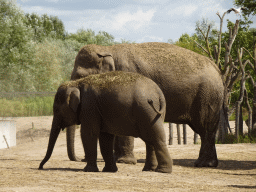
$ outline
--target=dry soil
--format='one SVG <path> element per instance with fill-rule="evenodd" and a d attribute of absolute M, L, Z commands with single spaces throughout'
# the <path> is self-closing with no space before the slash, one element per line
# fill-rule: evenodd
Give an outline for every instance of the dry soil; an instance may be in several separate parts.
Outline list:
<path fill-rule="evenodd" d="M 49 130 L 51 126 L 52 117 L 40 117 L 12 118 L 16 121 L 17 133 L 17 146 L 9 149 L 0 149 L 0 191 L 7 192 L 11 192 L 16 191 L 20 192 L 77 191 L 256 191 L 256 144 L 216 144 L 219 161 L 219 166 L 216 168 L 197 168 L 193 167 L 193 163 L 197 159 L 200 147 L 200 144 L 193 145 L 193 132 L 188 128 L 188 145 L 177 145 L 176 125 L 174 131 L 174 145 L 167 145 L 173 160 L 173 172 L 170 174 L 151 172 L 142 172 L 145 159 L 145 144 L 139 139 L 135 139 L 135 155 L 139 161 L 136 165 L 118 164 L 118 172 L 114 173 L 87 173 L 82 171 L 87 163 L 69 161 L 66 150 L 66 137 L 65 132 L 61 133 L 56 144 L 51 158 L 45 165 L 43 170 L 38 170 L 38 166 L 45 155 L 48 143 Z M 76 152 L 79 157 L 83 157 L 83 148 L 82 148 L 79 130 L 76 131 Z M 102 170 L 104 163 L 100 152 L 98 152 L 98 165 L 100 170 Z M 165 124 L 167 137 L 169 133 L 168 124 Z M 32 121 L 35 127 L 32 130 Z M 231 127 L 235 126 L 231 121 Z"/>

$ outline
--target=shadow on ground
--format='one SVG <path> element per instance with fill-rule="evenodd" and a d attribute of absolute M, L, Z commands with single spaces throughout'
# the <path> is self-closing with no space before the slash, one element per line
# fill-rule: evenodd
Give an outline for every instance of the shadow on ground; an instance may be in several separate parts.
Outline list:
<path fill-rule="evenodd" d="M 219 164 L 217 168 L 215 169 L 228 170 L 249 170 L 256 169 L 256 161 L 246 161 L 228 160 L 219 160 Z M 196 159 L 173 159 L 173 165 L 181 166 L 186 167 L 194 167 L 194 161 L 195 163 Z M 138 158 L 137 163 L 145 163 L 145 159 L 139 159 Z M 256 175 L 255 173 L 254 175 Z"/>
<path fill-rule="evenodd" d="M 42 171 L 67 171 L 78 172 L 82 172 L 83 170 L 83 169 L 69 168 L 43 168 L 45 169 L 40 169 L 41 172 Z M 40 170 L 36 168 L 35 168 L 30 168 L 33 170 Z"/>
<path fill-rule="evenodd" d="M 243 189 L 256 189 L 256 186 L 252 186 L 242 185 L 228 185 L 228 187 L 231 187 Z"/>
<path fill-rule="evenodd" d="M 215 169 L 228 170 L 247 170 L 256 169 L 256 161 L 247 161 L 229 160 L 219 160 L 219 164 L 217 168 Z M 173 164 L 175 165 L 187 167 L 194 167 L 194 161 L 195 163 L 196 159 L 173 159 Z"/>

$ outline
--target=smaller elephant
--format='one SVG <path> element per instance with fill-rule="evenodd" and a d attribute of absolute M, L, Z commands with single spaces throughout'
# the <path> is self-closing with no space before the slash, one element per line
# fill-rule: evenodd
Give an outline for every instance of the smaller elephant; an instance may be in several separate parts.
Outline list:
<path fill-rule="evenodd" d="M 53 108 L 54 115 L 52 125 L 47 152 L 45 157 L 38 168 L 43 169 L 44 164 L 48 161 L 51 155 L 60 130 L 72 125 L 81 124 L 81 137 L 84 149 L 87 159 L 87 164 L 83 171 L 88 172 L 98 172 L 97 161 L 97 141 L 99 141 L 101 153 L 105 162 L 105 166 L 102 172 L 117 172 L 117 168 L 113 153 L 114 144 L 114 136 L 132 136 L 141 138 L 146 144 L 146 162 L 143 171 L 153 171 L 167 173 L 171 173 L 172 169 L 172 160 L 167 148 L 165 132 L 163 126 L 165 116 L 166 104 L 165 98 L 160 88 L 151 79 L 136 73 L 117 71 L 107 73 L 91 75 L 75 81 L 71 81 L 63 84 L 59 87 L 55 97 Z"/>

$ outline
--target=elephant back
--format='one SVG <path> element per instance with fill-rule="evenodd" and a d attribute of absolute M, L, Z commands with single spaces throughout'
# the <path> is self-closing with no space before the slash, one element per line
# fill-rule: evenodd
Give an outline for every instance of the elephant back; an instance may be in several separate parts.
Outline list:
<path fill-rule="evenodd" d="M 178 46 L 166 43 L 150 42 L 152 43 L 131 44 L 130 46 L 134 48 L 129 50 L 134 53 L 134 57 L 139 57 L 147 63 L 153 68 L 157 68 L 167 70 L 165 69 L 170 69 L 174 75 L 178 76 L 186 74 L 196 73 L 200 72 L 204 68 L 212 67 L 219 72 L 219 70 L 213 61 L 212 62 L 209 58 L 189 50 Z"/>

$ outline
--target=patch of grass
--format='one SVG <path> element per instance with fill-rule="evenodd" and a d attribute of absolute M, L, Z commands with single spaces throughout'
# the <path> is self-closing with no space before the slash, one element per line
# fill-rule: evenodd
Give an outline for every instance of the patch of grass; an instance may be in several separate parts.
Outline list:
<path fill-rule="evenodd" d="M 236 136 L 233 134 L 229 134 L 225 136 L 225 138 L 224 143 L 216 141 L 216 144 L 228 144 L 243 143 L 256 143 L 256 129 L 254 129 L 250 134 L 250 135 L 247 133 L 243 135 L 239 135 L 239 139 L 237 140 Z"/>
<path fill-rule="evenodd" d="M 48 116 L 53 114 L 52 111 L 53 106 L 54 98 L 53 96 L 49 96 L 45 97 L 23 97 L 8 99 L 4 98 L 0 98 L 0 117 L 17 117 L 36 116 Z"/>
<path fill-rule="evenodd" d="M 243 108 L 242 111 L 243 115 L 243 119 L 244 121 L 248 119 L 248 116 L 249 114 L 246 108 Z M 232 114 L 229 119 L 231 121 L 235 121 L 236 117 L 236 113 L 235 112 L 233 113 Z"/>

